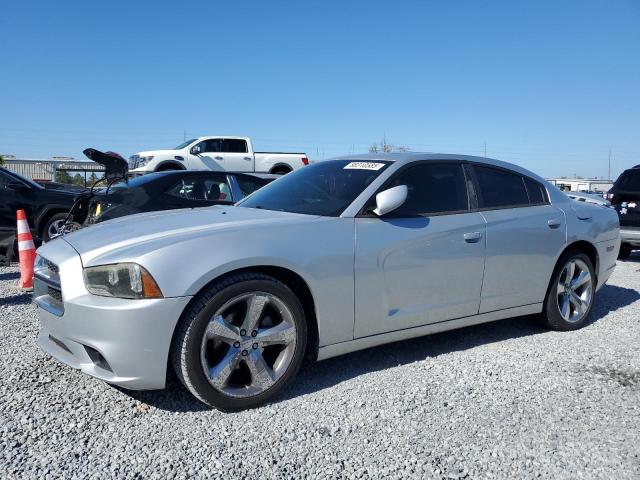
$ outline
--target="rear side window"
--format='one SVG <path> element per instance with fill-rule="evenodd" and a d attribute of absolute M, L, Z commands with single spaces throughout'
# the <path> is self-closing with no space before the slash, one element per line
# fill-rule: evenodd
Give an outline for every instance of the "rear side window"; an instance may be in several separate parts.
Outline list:
<path fill-rule="evenodd" d="M 236 178 L 240 189 L 245 196 L 246 196 L 252 193 L 263 186 L 268 182 L 264 179 L 256 177 L 252 177 L 238 176 Z"/>
<path fill-rule="evenodd" d="M 524 206 L 529 205 L 529 199 L 523 177 L 517 174 L 503 170 L 475 165 L 474 168 L 479 189 L 480 197 L 480 208 L 500 208 Z"/>
<path fill-rule="evenodd" d="M 524 179 L 528 195 L 529 195 L 529 201 L 531 205 L 538 205 L 547 203 L 546 193 L 543 186 L 539 183 L 531 179 L 525 177 Z"/>
<path fill-rule="evenodd" d="M 440 213 L 447 213 L 467 211 L 469 206 L 466 182 L 462 165 L 453 163 L 441 164 L 426 163 L 413 166 L 402 172 L 392 183 L 389 188 L 405 184 L 408 188 L 408 194 L 406 202 L 390 215 L 397 217 L 412 217 Z"/>
<path fill-rule="evenodd" d="M 217 202 L 229 202 L 233 201 L 230 188 L 224 176 L 213 178 L 205 178 L 200 176 L 198 177 L 189 177 L 181 179 L 169 189 L 166 193 L 172 196 L 184 199 L 200 201 Z"/>
<path fill-rule="evenodd" d="M 224 139 L 224 152 L 233 153 L 247 153 L 247 144 L 245 140 L 237 139 Z"/>

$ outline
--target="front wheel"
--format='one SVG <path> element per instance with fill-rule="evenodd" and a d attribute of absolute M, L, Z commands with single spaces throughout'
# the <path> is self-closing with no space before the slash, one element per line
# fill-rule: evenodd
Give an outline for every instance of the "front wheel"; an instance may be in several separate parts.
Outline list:
<path fill-rule="evenodd" d="M 303 359 L 306 342 L 306 324 L 303 310 L 297 298 L 288 287 L 276 279 L 259 273 L 244 273 L 234 275 L 214 285 L 200 295 L 182 317 L 172 344 L 172 360 L 177 375 L 188 390 L 204 403 L 223 411 L 237 411 L 258 406 L 270 400 L 291 381 L 297 372 Z"/>
<path fill-rule="evenodd" d="M 565 253 L 558 262 L 551 281 L 545 301 L 543 316 L 548 326 L 553 329 L 563 331 L 574 330 L 583 326 L 589 316 L 593 303 L 596 284 L 596 279 L 593 266 L 588 256 L 583 253 L 574 251 Z"/>
<path fill-rule="evenodd" d="M 67 213 L 57 213 L 50 218 L 45 225 L 42 232 L 42 241 L 47 242 L 63 234 L 64 230 L 65 221 L 68 215 Z"/>

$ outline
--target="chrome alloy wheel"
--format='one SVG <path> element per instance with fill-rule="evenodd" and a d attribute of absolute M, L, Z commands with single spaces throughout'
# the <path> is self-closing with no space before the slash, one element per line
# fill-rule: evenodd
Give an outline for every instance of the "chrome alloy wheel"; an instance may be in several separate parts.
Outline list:
<path fill-rule="evenodd" d="M 207 325 L 201 344 L 201 363 L 208 381 L 217 390 L 231 397 L 248 397 L 257 395 L 268 389 L 285 373 L 291 362 L 295 353 L 297 333 L 292 313 L 282 300 L 272 294 L 261 292 L 251 292 L 231 299 L 218 309 Z"/>
<path fill-rule="evenodd" d="M 585 262 L 576 257 L 568 261 L 559 275 L 557 285 L 557 297 L 558 307 L 561 315 L 564 320 L 571 323 L 580 322 L 589 310 L 593 297 L 593 280 L 589 269 Z"/>
<path fill-rule="evenodd" d="M 47 230 L 48 236 L 51 239 L 55 238 L 63 234 L 64 234 L 64 229 L 65 219 L 61 219 L 53 222 L 49 225 Z"/>

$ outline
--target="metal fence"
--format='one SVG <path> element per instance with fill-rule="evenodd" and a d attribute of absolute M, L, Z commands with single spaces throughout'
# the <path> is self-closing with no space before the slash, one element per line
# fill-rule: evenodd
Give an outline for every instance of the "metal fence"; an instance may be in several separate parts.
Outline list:
<path fill-rule="evenodd" d="M 60 160 L 38 159 L 5 159 L 3 166 L 9 170 L 28 178 L 36 180 L 55 181 L 57 172 L 67 172 L 71 174 L 79 174 L 85 179 L 85 185 L 89 176 L 93 173 L 100 177 L 104 170 L 103 166 L 94 162 L 88 161 Z"/>

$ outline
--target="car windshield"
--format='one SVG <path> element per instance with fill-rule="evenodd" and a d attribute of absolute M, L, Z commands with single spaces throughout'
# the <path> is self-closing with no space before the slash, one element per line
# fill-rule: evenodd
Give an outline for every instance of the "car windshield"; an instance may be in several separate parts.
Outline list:
<path fill-rule="evenodd" d="M 623 172 L 617 180 L 614 185 L 616 189 L 620 191 L 635 192 L 640 191 L 640 169 L 631 169 Z"/>
<path fill-rule="evenodd" d="M 241 207 L 254 208 L 324 216 L 339 216 L 370 183 L 387 168 L 390 162 L 375 161 L 330 160 L 305 167 L 288 174 L 255 192 L 237 205 Z"/>
<path fill-rule="evenodd" d="M 173 148 L 173 150 L 180 150 L 186 147 L 196 140 L 198 139 L 191 139 L 189 140 L 184 142 Z"/>

